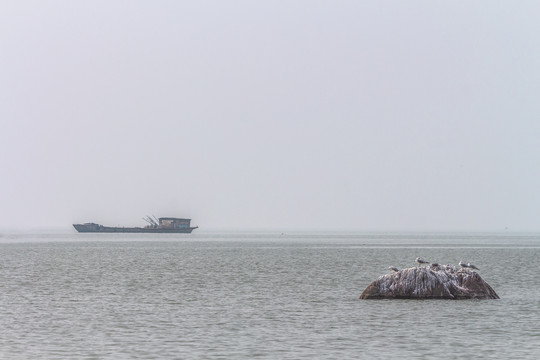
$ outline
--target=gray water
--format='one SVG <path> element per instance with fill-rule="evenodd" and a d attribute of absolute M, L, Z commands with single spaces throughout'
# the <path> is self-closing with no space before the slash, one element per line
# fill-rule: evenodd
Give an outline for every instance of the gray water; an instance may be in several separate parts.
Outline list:
<path fill-rule="evenodd" d="M 198 233 L 190 235 L 88 234 L 0 234 L 0 359 L 9 359 L 382 359 L 407 358 L 423 359 L 478 356 L 484 359 L 540 359 L 540 282 L 536 276 L 540 251 L 540 234 L 434 234 L 254 233 Z M 432 262 L 457 264 L 461 259 L 472 262 L 481 268 L 480 273 L 502 299 L 481 301 L 421 300 L 358 300 L 359 295 L 368 284 L 387 271 L 388 266 L 411 267 L 418 255 Z"/>

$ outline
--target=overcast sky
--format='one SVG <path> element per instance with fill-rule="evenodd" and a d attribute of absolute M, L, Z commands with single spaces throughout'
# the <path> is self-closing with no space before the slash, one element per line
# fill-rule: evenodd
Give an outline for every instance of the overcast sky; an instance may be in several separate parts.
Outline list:
<path fill-rule="evenodd" d="M 98 222 L 107 225 L 144 225 L 144 215 L 189 217 L 203 229 L 302 229 L 373 230 L 540 231 L 540 1 L 135 1 L 48 1 L 0 1 L 0 229 L 49 227 L 68 228 L 75 222 Z"/>

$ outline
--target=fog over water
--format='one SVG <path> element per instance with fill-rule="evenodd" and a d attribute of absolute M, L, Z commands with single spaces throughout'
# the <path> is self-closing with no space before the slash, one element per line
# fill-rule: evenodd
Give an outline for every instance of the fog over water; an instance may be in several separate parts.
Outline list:
<path fill-rule="evenodd" d="M 112 225 L 144 225 L 143 215 L 190 217 L 202 229 L 236 228 L 291 229 L 506 231 L 539 231 L 539 226 L 540 80 L 540 3 L 533 1 L 506 2 L 426 1 L 403 2 L 331 1 L 101 1 L 83 2 L 61 1 L 3 1 L 0 6 L 0 229 L 68 228 L 71 223 L 92 221 Z"/>

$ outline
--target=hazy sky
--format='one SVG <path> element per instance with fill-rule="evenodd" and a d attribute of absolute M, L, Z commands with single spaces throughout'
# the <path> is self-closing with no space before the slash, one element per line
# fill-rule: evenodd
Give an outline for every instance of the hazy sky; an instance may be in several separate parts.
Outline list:
<path fill-rule="evenodd" d="M 70 227 L 73 222 L 97 222 L 109 225 L 144 225 L 144 215 L 189 217 L 202 228 L 380 230 L 443 230 L 540 231 L 540 2 L 536 1 L 130 1 L 5 1 L 0 1 L 0 228 Z"/>

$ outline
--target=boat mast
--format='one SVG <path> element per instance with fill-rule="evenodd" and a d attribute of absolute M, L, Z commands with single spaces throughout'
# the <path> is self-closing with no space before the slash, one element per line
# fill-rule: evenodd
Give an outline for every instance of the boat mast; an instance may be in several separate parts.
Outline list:
<path fill-rule="evenodd" d="M 159 225 L 149 216 L 148 216 L 145 218 L 142 219 L 145 220 L 148 224 L 149 222 L 149 225 L 153 227 L 157 227 Z"/>

